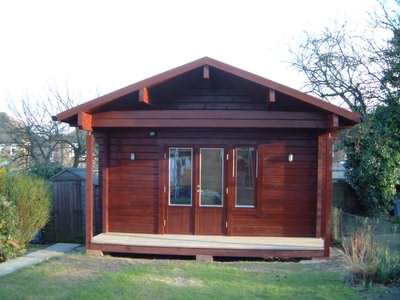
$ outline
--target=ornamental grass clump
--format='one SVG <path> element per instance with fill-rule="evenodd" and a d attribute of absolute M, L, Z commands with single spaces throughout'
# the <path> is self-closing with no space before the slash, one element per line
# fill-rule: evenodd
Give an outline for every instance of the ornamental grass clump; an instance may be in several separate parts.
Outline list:
<path fill-rule="evenodd" d="M 368 285 L 372 283 L 377 271 L 378 265 L 378 259 L 376 255 L 377 246 L 372 239 L 370 231 L 359 230 L 354 233 L 349 238 L 344 240 L 344 245 L 343 245 L 345 256 L 346 264 L 350 271 L 350 279 L 353 284 L 363 284 Z"/>
<path fill-rule="evenodd" d="M 365 286 L 369 286 L 374 283 L 387 284 L 400 283 L 400 257 L 399 253 L 380 245 L 374 241 L 370 230 L 358 230 L 352 234 L 349 238 L 344 240 L 343 246 L 345 255 L 345 260 L 350 273 L 350 282 L 355 285 L 361 284 Z"/>

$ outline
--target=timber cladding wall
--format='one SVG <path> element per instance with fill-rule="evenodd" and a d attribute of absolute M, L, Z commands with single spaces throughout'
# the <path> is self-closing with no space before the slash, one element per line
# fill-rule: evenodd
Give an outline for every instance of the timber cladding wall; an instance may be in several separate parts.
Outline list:
<path fill-rule="evenodd" d="M 317 130 L 241 129 L 157 129 L 155 137 L 149 137 L 150 129 L 121 129 L 108 131 L 108 143 L 104 142 L 103 134 L 96 135 L 100 150 L 100 170 L 104 163 L 105 146 L 109 149 L 108 163 L 109 167 L 109 201 L 108 205 L 109 231 L 114 232 L 149 233 L 158 233 L 160 201 L 166 201 L 160 195 L 161 180 L 167 176 L 161 176 L 161 163 L 167 146 L 221 145 L 227 148 L 240 145 L 255 145 L 258 149 L 261 169 L 257 189 L 258 196 L 256 208 L 234 208 L 234 198 L 228 196 L 227 211 L 230 226 L 228 234 L 235 235 L 306 236 L 316 236 L 317 160 Z M 288 154 L 294 154 L 294 162 L 288 162 Z M 130 153 L 135 153 L 135 161 L 130 160 Z"/>

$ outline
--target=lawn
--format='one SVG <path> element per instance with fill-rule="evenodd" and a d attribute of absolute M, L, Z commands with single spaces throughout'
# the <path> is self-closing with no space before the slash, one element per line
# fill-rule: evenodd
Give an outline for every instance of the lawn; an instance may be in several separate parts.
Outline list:
<path fill-rule="evenodd" d="M 303 299 L 307 300 L 318 299 L 375 299 L 397 299 L 392 297 L 386 298 L 381 298 L 383 292 L 387 292 L 383 288 L 371 290 L 368 294 L 344 285 L 344 272 L 333 263 L 310 264 L 271 262 L 228 262 L 201 263 L 193 261 L 171 260 L 158 260 L 106 257 L 92 257 L 76 253 L 28 268 L 7 276 L 0 278 L 0 299 L 141 299 Z"/>

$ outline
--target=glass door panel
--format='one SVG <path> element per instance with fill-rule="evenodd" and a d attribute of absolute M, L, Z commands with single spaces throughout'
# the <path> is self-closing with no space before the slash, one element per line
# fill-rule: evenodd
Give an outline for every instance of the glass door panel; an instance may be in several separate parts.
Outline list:
<path fill-rule="evenodd" d="M 192 206 L 192 193 L 193 153 L 192 148 L 169 148 L 169 205 L 174 206 Z"/>
<path fill-rule="evenodd" d="M 219 207 L 223 206 L 224 190 L 224 148 L 200 148 L 200 185 L 199 183 L 200 191 L 200 206 L 204 207 L 206 206 L 215 207 Z"/>

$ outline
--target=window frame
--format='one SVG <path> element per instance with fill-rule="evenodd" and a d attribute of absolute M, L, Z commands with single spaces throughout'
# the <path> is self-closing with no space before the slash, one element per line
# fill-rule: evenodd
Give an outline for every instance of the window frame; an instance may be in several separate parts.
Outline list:
<path fill-rule="evenodd" d="M 199 195 L 199 207 L 218 207 L 216 208 L 224 207 L 225 195 L 225 172 L 224 168 L 225 158 L 225 148 L 223 147 L 200 147 L 199 150 L 199 184 L 200 188 Z M 202 162 L 201 155 L 201 151 L 202 149 L 213 150 L 222 150 L 222 164 L 221 168 L 222 170 L 221 177 L 222 175 L 221 194 L 221 205 L 202 204 L 202 200 L 201 196 L 202 192 L 201 171 L 202 171 L 201 162 Z"/>
<path fill-rule="evenodd" d="M 233 162 L 234 196 L 234 208 L 238 208 L 239 209 L 243 208 L 246 209 L 255 209 L 257 208 L 258 186 L 257 188 L 258 182 L 258 177 L 259 173 L 258 166 L 258 147 L 255 145 L 237 145 L 233 147 Z M 237 189 L 238 191 L 237 176 L 238 172 L 237 171 L 237 149 L 241 149 L 239 148 L 253 148 L 255 152 L 255 166 L 254 173 L 255 171 L 254 178 L 254 192 L 253 205 L 238 205 L 237 202 L 237 195 L 238 197 Z"/>
<path fill-rule="evenodd" d="M 168 206 L 175 207 L 192 207 L 193 205 L 193 171 L 194 163 L 193 161 L 194 157 L 193 152 L 194 154 L 193 147 L 181 147 L 177 146 L 179 147 L 168 147 Z M 191 175 L 190 182 L 191 186 L 190 193 L 190 204 L 175 204 L 171 203 L 171 155 L 171 150 L 174 150 L 172 149 L 177 149 L 190 150 L 191 156 Z"/>

